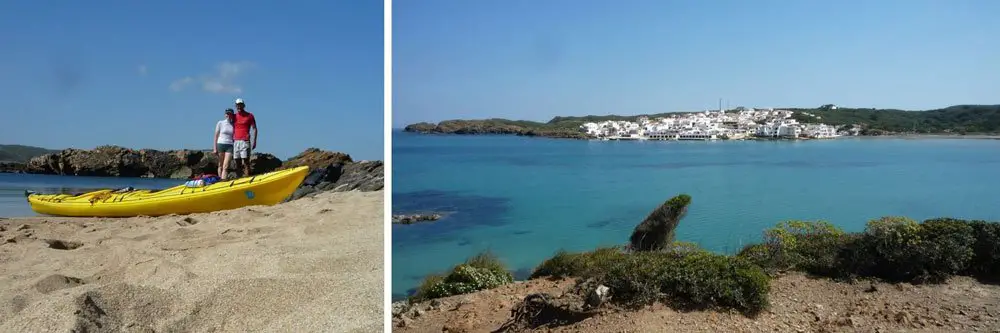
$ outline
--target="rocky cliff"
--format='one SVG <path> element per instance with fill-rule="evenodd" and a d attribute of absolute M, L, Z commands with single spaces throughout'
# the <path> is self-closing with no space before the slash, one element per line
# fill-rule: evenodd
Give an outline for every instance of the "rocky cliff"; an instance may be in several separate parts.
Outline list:
<path fill-rule="evenodd" d="M 68 149 L 31 158 L 27 164 L 15 163 L 0 163 L 0 172 L 88 176 L 123 177 L 139 177 L 187 179 L 200 173 L 216 173 L 218 159 L 211 152 L 191 150 L 178 150 L 162 151 L 147 149 L 134 150 L 117 146 L 103 146 L 92 150 Z M 310 166 L 311 172 L 301 187 L 290 199 L 296 199 L 327 191 L 377 191 L 383 189 L 383 173 L 384 166 L 382 161 L 354 161 L 348 154 L 311 148 L 283 162 L 272 154 L 254 153 L 252 173 L 257 174 L 300 166 Z"/>
<path fill-rule="evenodd" d="M 116 146 L 103 146 L 92 150 L 66 149 L 59 152 L 35 157 L 28 161 L 25 169 L 26 173 L 65 175 L 118 177 L 140 177 L 186 179 L 201 173 L 215 173 L 218 165 L 218 159 L 210 152 L 191 150 L 177 150 L 163 151 L 148 149 L 135 150 Z M 281 166 L 281 160 L 271 154 L 261 153 L 254 153 L 253 173 L 262 173 L 272 171 Z"/>
<path fill-rule="evenodd" d="M 353 190 L 368 191 L 375 191 L 383 189 L 384 165 L 382 161 L 360 161 L 356 162 L 348 155 L 343 153 L 324 151 L 315 148 L 311 148 L 283 163 L 282 168 L 288 168 L 306 165 L 310 167 L 311 172 L 302 185 L 293 195 L 290 200 L 314 195 L 319 192 L 332 191 L 349 191 Z"/>
<path fill-rule="evenodd" d="M 26 173 L 26 166 L 24 163 L 14 162 L 0 162 L 0 173 Z"/>

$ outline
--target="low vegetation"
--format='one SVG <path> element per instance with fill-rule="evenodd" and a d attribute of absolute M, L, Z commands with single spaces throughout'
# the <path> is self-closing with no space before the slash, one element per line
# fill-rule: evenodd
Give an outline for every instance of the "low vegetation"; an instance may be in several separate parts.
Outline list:
<path fill-rule="evenodd" d="M 754 316 L 769 307 L 770 278 L 791 270 L 837 279 L 875 278 L 893 282 L 930 283 L 941 282 L 954 275 L 966 275 L 1000 282 L 1000 223 L 943 218 L 931 219 L 920 223 L 905 217 L 885 217 L 870 221 L 863 232 L 846 232 L 827 222 L 794 221 L 782 222 L 765 232 L 761 243 L 747 246 L 735 255 L 716 254 L 700 248 L 696 244 L 674 241 L 674 231 L 687 210 L 692 198 L 682 194 L 666 201 L 636 227 L 627 246 L 602 248 L 587 252 L 572 253 L 560 251 L 537 267 L 529 278 L 575 278 L 590 285 L 603 284 L 611 290 L 611 302 L 629 309 L 659 302 L 681 309 L 729 308 Z M 512 282 L 512 275 L 496 257 L 487 253 L 476 256 L 457 266 L 449 274 L 429 276 L 410 300 L 417 301 L 493 288 Z"/>
<path fill-rule="evenodd" d="M 940 282 L 954 275 L 967 275 L 989 280 L 1000 280 L 1000 224 L 982 221 L 970 221 L 946 218 L 931 219 L 920 223 L 905 217 L 884 217 L 869 222 L 862 233 L 847 233 L 825 222 L 785 222 L 765 232 L 763 243 L 745 247 L 737 256 L 753 262 L 772 274 L 787 270 L 797 270 L 820 276 L 849 280 L 861 277 L 877 278 L 894 282 L 931 283 Z"/>
<path fill-rule="evenodd" d="M 477 255 L 456 266 L 448 273 L 428 276 L 409 299 L 412 303 L 426 300 L 469 293 L 482 290 L 495 288 L 513 282 L 513 275 L 500 260 L 489 252 L 485 252 Z"/>
<path fill-rule="evenodd" d="M 640 307 L 657 301 L 682 309 L 700 309 L 716 307 L 737 309 L 749 315 L 753 315 L 768 307 L 769 276 L 759 267 L 742 258 L 711 253 L 689 244 L 676 244 L 668 249 L 650 252 L 627 252 L 617 248 L 599 249 L 593 252 L 573 253 L 561 252 L 541 264 L 532 274 L 532 278 L 549 276 L 558 277 L 569 277 L 592 280 L 609 287 L 612 292 L 612 302 L 631 308 Z"/>

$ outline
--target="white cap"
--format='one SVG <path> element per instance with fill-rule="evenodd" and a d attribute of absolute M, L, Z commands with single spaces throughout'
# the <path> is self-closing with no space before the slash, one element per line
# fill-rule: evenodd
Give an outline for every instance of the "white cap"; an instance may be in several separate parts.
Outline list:
<path fill-rule="evenodd" d="M 235 104 L 245 104 L 243 100 L 244 99 L 238 98 L 235 100 Z"/>

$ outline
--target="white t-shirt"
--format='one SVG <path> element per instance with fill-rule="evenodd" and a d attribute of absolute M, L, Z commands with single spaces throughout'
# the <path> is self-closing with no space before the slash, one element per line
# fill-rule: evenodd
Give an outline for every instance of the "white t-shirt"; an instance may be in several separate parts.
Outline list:
<path fill-rule="evenodd" d="M 234 144 L 233 135 L 234 129 L 232 124 L 227 120 L 220 120 L 216 126 L 216 130 L 219 134 L 217 141 L 217 143 L 222 144 Z"/>

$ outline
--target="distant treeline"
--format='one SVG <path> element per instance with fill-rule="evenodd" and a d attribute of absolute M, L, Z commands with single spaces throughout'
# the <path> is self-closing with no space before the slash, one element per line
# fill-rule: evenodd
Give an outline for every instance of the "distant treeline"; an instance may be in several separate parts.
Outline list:
<path fill-rule="evenodd" d="M 0 145 L 0 162 L 12 162 L 25 163 L 32 158 L 38 156 L 51 153 L 58 152 L 57 150 L 52 150 L 44 148 L 20 145 Z"/>

